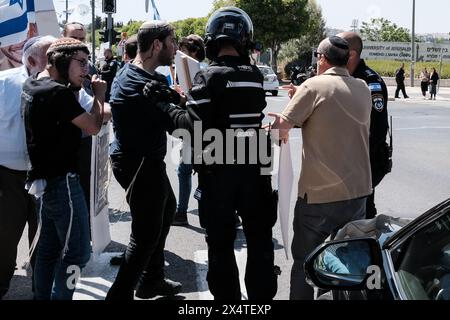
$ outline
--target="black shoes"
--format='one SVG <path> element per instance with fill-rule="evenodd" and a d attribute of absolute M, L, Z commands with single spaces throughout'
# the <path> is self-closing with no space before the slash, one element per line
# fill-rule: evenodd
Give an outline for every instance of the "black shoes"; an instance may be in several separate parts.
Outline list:
<path fill-rule="evenodd" d="M 122 253 L 122 254 L 115 256 L 110 259 L 110 265 L 115 266 L 119 266 L 121 265 L 123 260 L 124 260 L 125 253 Z"/>
<path fill-rule="evenodd" d="M 173 226 L 188 226 L 189 224 L 187 217 L 187 213 L 185 212 L 179 212 L 177 211 L 175 215 L 174 219 L 172 223 Z"/>
<path fill-rule="evenodd" d="M 145 286 L 137 285 L 135 296 L 141 299 L 148 299 L 152 298 L 156 296 L 175 296 L 180 292 L 182 287 L 181 283 L 170 280 L 165 278 L 165 279 L 158 280 L 152 283 L 145 284 Z"/>

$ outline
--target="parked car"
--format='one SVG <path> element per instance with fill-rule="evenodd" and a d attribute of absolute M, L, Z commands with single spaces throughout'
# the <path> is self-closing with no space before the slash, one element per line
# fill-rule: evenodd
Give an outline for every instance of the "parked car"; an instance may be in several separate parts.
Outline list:
<path fill-rule="evenodd" d="M 264 82 L 263 87 L 266 92 L 270 92 L 273 96 L 277 96 L 278 95 L 279 83 L 277 76 L 274 72 L 271 67 L 263 65 L 258 65 L 259 70 L 261 71 L 264 77 Z"/>
<path fill-rule="evenodd" d="M 305 269 L 308 283 L 320 289 L 319 299 L 342 300 L 367 299 L 415 300 L 450 300 L 450 198 L 425 213 L 411 222 L 386 216 L 382 216 L 369 220 L 351 222 L 338 232 L 336 237 L 341 239 L 325 243 L 318 247 L 305 261 Z"/>

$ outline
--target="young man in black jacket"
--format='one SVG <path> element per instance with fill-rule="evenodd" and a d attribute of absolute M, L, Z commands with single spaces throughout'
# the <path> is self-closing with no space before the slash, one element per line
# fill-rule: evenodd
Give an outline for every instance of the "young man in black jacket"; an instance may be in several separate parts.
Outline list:
<path fill-rule="evenodd" d="M 172 64 L 177 47 L 174 37 L 174 28 L 164 21 L 151 21 L 143 24 L 138 31 L 138 53 L 133 62 L 126 64 L 113 82 L 110 101 L 113 117 L 113 126 L 116 139 L 112 145 L 111 160 L 113 173 L 119 183 L 126 191 L 126 198 L 131 210 L 132 221 L 130 241 L 115 281 L 108 293 L 106 299 L 113 300 L 132 300 L 136 284 L 136 296 L 145 299 L 151 298 L 157 295 L 175 295 L 181 290 L 181 284 L 164 278 L 164 251 L 165 241 L 175 214 L 176 201 L 167 175 L 164 161 L 167 143 L 166 132 L 173 130 L 172 122 L 167 114 L 158 109 L 156 105 L 160 100 L 159 94 L 152 96 L 152 103 L 143 94 L 143 88 L 148 81 L 167 85 L 167 79 L 154 70 L 158 67 Z"/>

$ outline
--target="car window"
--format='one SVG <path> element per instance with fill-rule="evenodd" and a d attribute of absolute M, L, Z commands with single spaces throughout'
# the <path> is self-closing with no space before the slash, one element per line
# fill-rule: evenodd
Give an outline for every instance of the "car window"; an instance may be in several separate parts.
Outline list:
<path fill-rule="evenodd" d="M 450 300 L 450 212 L 447 213 L 418 231 L 408 239 L 409 240 L 396 250 L 400 253 L 395 262 L 396 270 L 399 282 L 407 298 L 413 300 Z"/>

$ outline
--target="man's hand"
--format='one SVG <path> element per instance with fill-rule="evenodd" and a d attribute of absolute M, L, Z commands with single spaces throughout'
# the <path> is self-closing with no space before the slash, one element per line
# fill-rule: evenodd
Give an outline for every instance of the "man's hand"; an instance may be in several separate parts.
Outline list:
<path fill-rule="evenodd" d="M 295 86 L 291 83 L 292 84 L 282 86 L 283 89 L 288 90 L 288 95 L 291 100 L 292 98 L 295 94 L 297 90 L 297 87 Z"/>
<path fill-rule="evenodd" d="M 267 115 L 275 118 L 275 120 L 271 125 L 272 131 L 271 131 L 273 139 L 277 140 L 281 140 L 283 143 L 287 143 L 287 142 L 289 138 L 289 131 L 293 126 L 293 125 L 286 121 L 281 117 L 282 115 L 278 113 L 273 113 L 269 112 Z"/>
<path fill-rule="evenodd" d="M 148 99 L 154 104 L 163 103 L 171 103 L 176 105 L 180 104 L 181 99 L 180 94 L 165 84 L 162 83 L 155 80 L 146 83 L 145 88 L 144 86 L 143 92 L 144 96 Z"/>
<path fill-rule="evenodd" d="M 99 98 L 104 97 L 107 89 L 107 85 L 106 81 L 100 79 L 97 75 L 93 75 L 92 79 L 91 80 L 91 84 L 92 90 L 95 96 Z"/>

